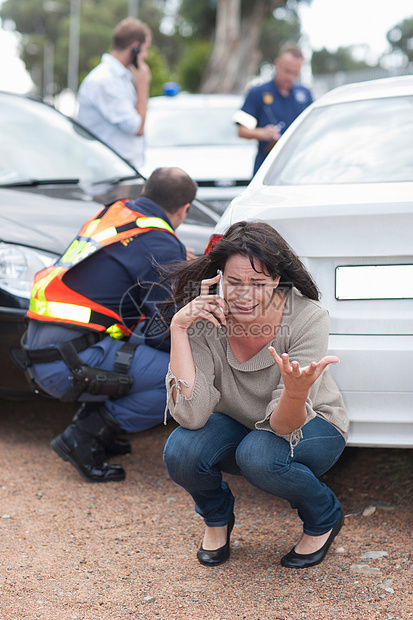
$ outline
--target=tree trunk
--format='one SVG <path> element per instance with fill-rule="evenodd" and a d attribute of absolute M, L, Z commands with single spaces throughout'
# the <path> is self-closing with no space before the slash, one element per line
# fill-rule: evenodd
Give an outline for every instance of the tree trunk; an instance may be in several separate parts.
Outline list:
<path fill-rule="evenodd" d="M 241 11 L 240 0 L 220 0 L 217 9 L 215 43 L 201 86 L 201 92 L 208 93 L 229 93 L 233 92 L 233 77 L 237 70 L 237 61 L 239 53 L 241 26 Z"/>
<path fill-rule="evenodd" d="M 216 30 L 214 48 L 202 81 L 200 90 L 204 93 L 242 93 L 249 80 L 257 74 L 261 57 L 258 47 L 262 20 L 277 6 L 285 4 L 285 0 L 255 0 L 252 12 L 245 18 L 241 20 L 241 0 L 219 0 L 217 11 Z"/>

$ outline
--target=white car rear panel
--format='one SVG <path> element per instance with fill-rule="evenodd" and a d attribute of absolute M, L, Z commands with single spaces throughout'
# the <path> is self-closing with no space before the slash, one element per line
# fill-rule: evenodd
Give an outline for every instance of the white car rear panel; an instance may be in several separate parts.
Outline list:
<path fill-rule="evenodd" d="M 321 292 L 321 302 L 330 312 L 330 329 L 329 352 L 339 357 L 341 362 L 330 369 L 342 393 L 351 421 L 349 437 L 349 445 L 399 447 L 413 447 L 413 313 L 412 282 L 408 279 L 403 281 L 404 274 L 411 274 L 413 263 L 413 148 L 412 153 L 412 182 L 321 185 L 263 185 L 264 177 L 302 120 L 298 119 L 274 148 L 250 185 L 243 194 L 232 202 L 215 229 L 214 233 L 223 233 L 233 222 L 243 220 L 261 220 L 270 223 L 287 241 L 297 253 L 313 276 Z M 366 97 L 389 96 L 392 79 L 382 84 L 369 83 L 340 88 L 326 95 L 313 105 L 319 106 Z M 340 299 L 340 295 L 362 297 L 364 291 L 356 286 L 356 279 L 367 275 L 370 279 L 364 287 L 374 299 Z M 413 78 L 406 78 L 394 86 L 393 94 L 413 94 Z M 372 282 L 374 271 L 364 269 L 335 271 L 344 267 L 361 268 L 379 266 L 378 277 Z M 388 266 L 404 266 L 391 272 L 391 280 L 385 281 L 390 274 Z M 401 297 L 388 300 L 389 295 Z M 301 118 L 310 114 L 306 109 Z"/>

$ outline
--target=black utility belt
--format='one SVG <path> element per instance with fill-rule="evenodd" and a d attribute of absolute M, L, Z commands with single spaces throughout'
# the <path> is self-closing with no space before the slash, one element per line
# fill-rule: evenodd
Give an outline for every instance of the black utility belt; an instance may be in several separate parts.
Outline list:
<path fill-rule="evenodd" d="M 64 349 L 66 344 L 70 343 L 70 347 L 76 354 L 88 348 L 103 339 L 107 334 L 104 332 L 90 332 L 68 341 L 59 346 L 43 348 L 41 349 L 28 349 L 25 345 L 25 333 L 22 337 L 21 345 L 30 361 L 32 364 L 43 363 L 48 363 L 64 359 L 62 352 L 62 348 Z"/>
<path fill-rule="evenodd" d="M 28 349 L 25 345 L 25 333 L 20 344 L 24 357 L 24 369 L 29 375 L 29 380 L 34 390 L 38 389 L 29 366 L 33 364 L 46 363 L 63 360 L 71 373 L 72 383 L 62 395 L 60 399 L 64 402 L 75 402 L 83 392 L 95 395 L 104 395 L 115 399 L 124 397 L 128 394 L 134 381 L 133 376 L 127 374 L 132 362 L 133 356 L 138 345 L 127 341 L 120 346 L 116 353 L 113 371 L 92 367 L 79 358 L 78 353 L 98 342 L 108 334 L 91 332 L 68 341 L 59 346 L 40 349 Z"/>

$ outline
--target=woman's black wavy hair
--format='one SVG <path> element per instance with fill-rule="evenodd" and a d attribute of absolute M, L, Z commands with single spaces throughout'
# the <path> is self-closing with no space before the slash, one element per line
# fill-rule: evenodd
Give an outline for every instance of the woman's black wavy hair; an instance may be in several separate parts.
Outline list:
<path fill-rule="evenodd" d="M 194 260 L 178 264 L 165 280 L 173 280 L 173 288 L 172 297 L 166 301 L 162 309 L 167 313 L 174 305 L 181 307 L 199 295 L 201 281 L 216 276 L 218 268 L 224 272 L 225 264 L 229 257 L 240 254 L 249 258 L 252 268 L 257 271 L 255 261 L 259 260 L 264 267 L 267 275 L 275 279 L 280 276 L 279 288 L 289 289 L 294 286 L 305 296 L 313 300 L 319 300 L 319 291 L 313 279 L 296 254 L 279 233 L 266 222 L 242 221 L 233 224 L 219 241 L 214 244 L 210 252 Z"/>

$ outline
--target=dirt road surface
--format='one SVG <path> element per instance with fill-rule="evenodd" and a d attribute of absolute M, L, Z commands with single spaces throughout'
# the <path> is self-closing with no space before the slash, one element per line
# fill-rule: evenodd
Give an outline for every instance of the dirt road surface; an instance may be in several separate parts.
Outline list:
<path fill-rule="evenodd" d="M 232 556 L 226 564 L 213 568 L 201 567 L 195 556 L 202 537 L 203 523 L 194 513 L 190 497 L 168 478 L 162 460 L 163 445 L 175 422 L 131 437 L 132 454 L 113 461 L 124 465 L 128 477 L 121 483 L 91 484 L 84 481 L 71 466 L 58 458 L 50 447 L 50 440 L 69 423 L 75 408 L 57 402 L 13 403 L 0 401 L 0 620 L 126 620 L 130 619 L 195 620 L 413 620 L 413 450 L 369 449 L 347 449 L 338 464 L 322 479 L 338 494 L 347 517 L 323 564 L 303 571 L 281 568 L 280 559 L 297 540 L 300 533 L 300 522 L 287 503 L 255 489 L 240 477 L 226 477 L 236 497 L 236 522 L 231 541 Z"/>

